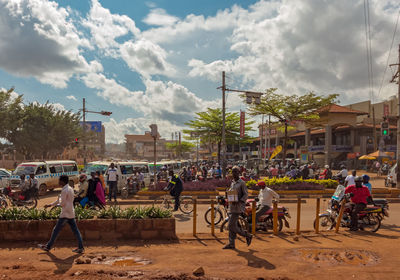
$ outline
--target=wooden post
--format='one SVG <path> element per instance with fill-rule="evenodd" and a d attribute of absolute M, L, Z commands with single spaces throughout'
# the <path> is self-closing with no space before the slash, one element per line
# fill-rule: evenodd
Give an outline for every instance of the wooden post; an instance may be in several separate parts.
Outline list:
<path fill-rule="evenodd" d="M 339 217 L 338 215 L 336 222 L 335 233 L 338 233 L 341 223 L 341 222 L 345 208 L 346 199 L 344 197 L 340 205 Z"/>
<path fill-rule="evenodd" d="M 197 220 L 197 200 L 198 199 L 194 198 L 194 202 L 193 217 L 193 236 L 196 236 L 196 232 Z"/>
<path fill-rule="evenodd" d="M 300 233 L 300 224 L 301 208 L 301 197 L 298 197 L 297 202 L 297 218 L 296 231 L 296 235 L 299 235 Z"/>
<path fill-rule="evenodd" d="M 257 224 L 256 217 L 256 201 L 253 201 L 252 204 L 252 234 L 254 235 L 256 231 L 256 222 Z"/>
<path fill-rule="evenodd" d="M 215 235 L 215 217 L 214 200 L 211 200 L 211 234 L 214 235 Z"/>
<path fill-rule="evenodd" d="M 274 201 L 273 204 L 273 229 L 274 235 L 278 235 L 279 231 L 278 233 L 278 205 L 277 201 Z"/>
<path fill-rule="evenodd" d="M 319 234 L 319 221 L 320 205 L 320 198 L 317 198 L 316 201 L 316 210 L 315 227 L 315 233 Z"/>

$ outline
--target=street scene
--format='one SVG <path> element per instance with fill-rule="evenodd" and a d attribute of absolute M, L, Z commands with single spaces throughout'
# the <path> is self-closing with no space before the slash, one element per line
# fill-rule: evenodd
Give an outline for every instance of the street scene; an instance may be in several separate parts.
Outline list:
<path fill-rule="evenodd" d="M 325 1 L 315 0 L 153 1 L 89 0 L 76 1 L 34 0 L 0 0 L 0 279 L 87 279 L 212 280 L 244 279 L 265 280 L 330 279 L 398 279 L 400 225 L 400 2 L 389 0 Z"/>

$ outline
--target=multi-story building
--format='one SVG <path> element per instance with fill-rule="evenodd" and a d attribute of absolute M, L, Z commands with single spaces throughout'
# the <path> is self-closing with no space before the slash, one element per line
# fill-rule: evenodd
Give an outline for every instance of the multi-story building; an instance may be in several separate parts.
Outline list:
<path fill-rule="evenodd" d="M 146 131 L 144 135 L 125 135 L 125 145 L 128 158 L 132 159 L 145 160 L 154 160 L 154 140 L 150 133 L 151 132 Z M 157 160 L 168 159 L 173 159 L 174 155 L 173 151 L 167 149 L 166 143 L 171 142 L 163 138 L 158 134 L 156 151 L 157 151 Z"/>

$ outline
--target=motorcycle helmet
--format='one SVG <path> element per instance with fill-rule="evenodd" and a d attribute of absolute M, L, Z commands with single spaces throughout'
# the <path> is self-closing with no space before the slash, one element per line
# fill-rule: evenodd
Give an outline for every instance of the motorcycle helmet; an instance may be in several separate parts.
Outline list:
<path fill-rule="evenodd" d="M 362 176 L 364 182 L 367 182 L 365 183 L 369 182 L 370 178 L 368 175 L 364 174 Z"/>

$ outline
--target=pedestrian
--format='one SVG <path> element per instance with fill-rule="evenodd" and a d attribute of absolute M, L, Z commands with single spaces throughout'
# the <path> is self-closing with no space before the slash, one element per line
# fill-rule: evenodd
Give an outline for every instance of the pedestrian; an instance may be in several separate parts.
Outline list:
<path fill-rule="evenodd" d="M 118 179 L 118 175 L 117 170 L 115 167 L 114 163 L 111 163 L 110 167 L 107 172 L 107 181 L 109 188 L 109 199 L 110 203 L 113 197 L 114 198 L 114 202 L 117 202 L 117 193 Z"/>
<path fill-rule="evenodd" d="M 352 185 L 355 185 L 356 170 L 353 170 L 351 175 L 348 175 L 345 179 L 345 187 Z"/>
<path fill-rule="evenodd" d="M 248 195 L 247 189 L 246 185 L 244 181 L 240 179 L 240 171 L 239 167 L 235 166 L 232 169 L 232 174 L 233 180 L 231 185 L 228 191 L 236 194 L 234 196 L 236 201 L 229 201 L 229 210 L 230 214 L 228 227 L 229 229 L 229 243 L 222 248 L 225 249 L 235 249 L 235 243 L 236 235 L 238 234 L 246 238 L 247 245 L 250 246 L 252 239 L 252 235 L 238 226 L 239 215 L 245 211 L 245 206 Z"/>
<path fill-rule="evenodd" d="M 104 177 L 100 171 L 96 171 L 96 174 L 100 181 L 104 191 L 105 191 L 106 187 Z"/>
<path fill-rule="evenodd" d="M 138 173 L 138 190 L 140 190 L 140 189 L 145 187 L 144 179 L 144 175 L 139 168 Z"/>
<path fill-rule="evenodd" d="M 75 219 L 75 215 L 73 203 L 74 197 L 74 192 L 73 188 L 69 184 L 69 178 L 66 174 L 59 177 L 59 186 L 62 187 L 61 195 L 58 198 L 54 203 L 45 205 L 45 208 L 55 206 L 59 204 L 62 209 L 58 220 L 52 232 L 50 240 L 45 244 L 39 244 L 38 247 L 45 251 L 49 251 L 52 247 L 56 239 L 64 225 L 68 223 L 72 231 L 76 237 L 78 241 L 78 247 L 72 251 L 75 253 L 83 254 L 84 250 L 81 234 L 77 226 Z"/>

